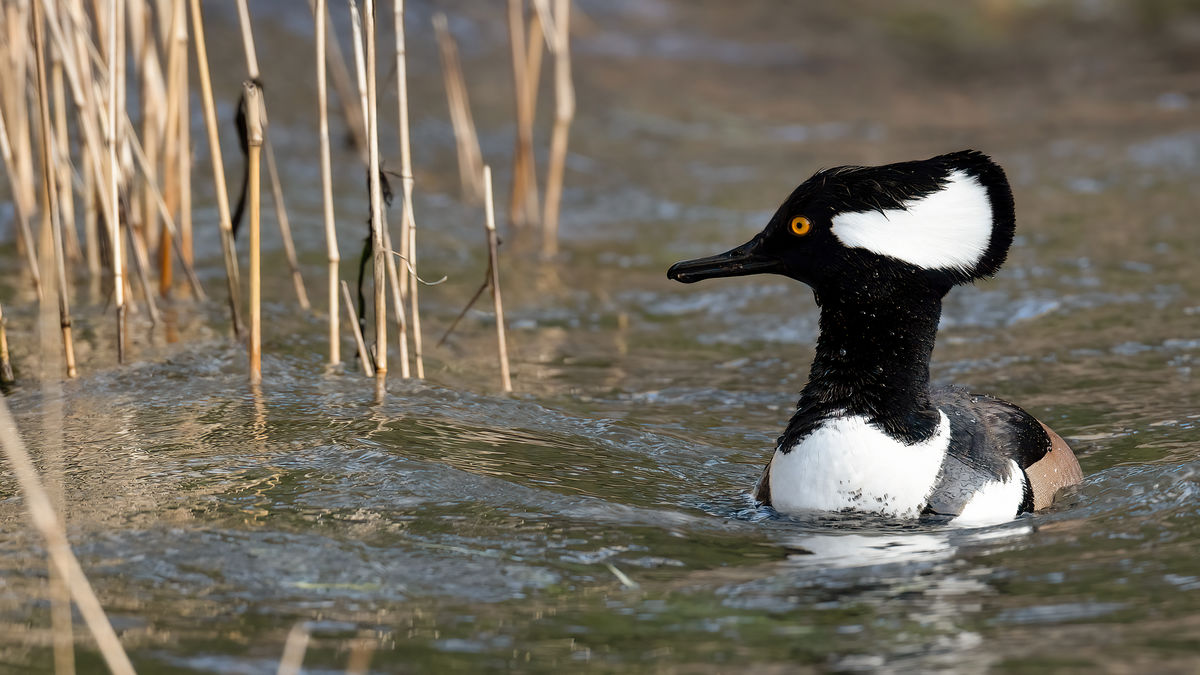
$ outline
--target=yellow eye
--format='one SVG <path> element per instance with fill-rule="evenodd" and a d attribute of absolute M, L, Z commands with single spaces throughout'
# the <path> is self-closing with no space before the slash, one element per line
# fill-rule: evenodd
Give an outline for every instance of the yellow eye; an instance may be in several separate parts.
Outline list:
<path fill-rule="evenodd" d="M 803 216 L 798 216 L 793 218 L 790 225 L 792 233 L 798 236 L 804 236 L 810 232 L 812 225 L 810 220 Z"/>

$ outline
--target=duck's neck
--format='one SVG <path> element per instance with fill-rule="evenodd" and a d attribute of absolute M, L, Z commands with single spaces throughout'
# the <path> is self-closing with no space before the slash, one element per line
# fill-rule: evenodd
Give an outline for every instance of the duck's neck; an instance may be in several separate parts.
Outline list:
<path fill-rule="evenodd" d="M 940 317 L 942 293 L 926 288 L 911 288 L 904 292 L 879 296 L 855 291 L 821 295 L 820 332 L 808 382 L 802 391 L 797 410 L 778 446 L 786 451 L 832 415 L 861 415 L 893 437 L 908 443 L 925 440 L 936 432 L 941 417 L 929 399 L 929 365 Z"/>

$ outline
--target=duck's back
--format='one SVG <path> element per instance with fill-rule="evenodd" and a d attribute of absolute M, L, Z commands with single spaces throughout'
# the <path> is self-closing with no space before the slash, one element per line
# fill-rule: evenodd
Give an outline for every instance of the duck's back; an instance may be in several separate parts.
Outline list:
<path fill-rule="evenodd" d="M 1060 488 L 1077 483 L 1082 479 L 1081 470 L 1071 450 L 1060 437 L 1018 406 L 994 397 L 970 393 L 960 389 L 949 388 L 931 391 L 931 402 L 950 419 L 950 440 L 940 474 L 928 498 L 927 513 L 959 517 L 963 521 L 987 521 L 1012 517 L 1020 513 L 1047 507 Z"/>

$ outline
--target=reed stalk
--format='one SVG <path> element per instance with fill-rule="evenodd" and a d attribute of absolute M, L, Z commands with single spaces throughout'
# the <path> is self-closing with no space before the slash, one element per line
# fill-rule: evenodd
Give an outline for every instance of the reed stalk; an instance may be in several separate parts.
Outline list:
<path fill-rule="evenodd" d="M 489 253 L 490 281 L 497 329 L 498 351 L 503 392 L 512 392 L 502 301 L 499 282 L 498 239 L 495 222 L 491 172 L 490 166 L 485 165 L 483 176 L 485 199 L 485 222 Z"/>
<path fill-rule="evenodd" d="M 59 202 L 60 216 L 63 228 L 64 250 L 69 262 L 78 262 L 83 258 L 76 226 L 76 217 L 72 182 L 73 170 L 70 158 L 70 149 L 67 121 L 67 110 L 63 72 L 63 62 L 64 56 L 61 49 L 56 48 L 51 51 L 51 83 L 53 94 L 54 127 L 56 168 L 58 172 Z"/>
<path fill-rule="evenodd" d="M 97 179 L 97 175 L 89 168 L 85 167 L 83 174 L 84 181 L 83 192 L 84 220 L 84 242 L 86 263 L 90 279 L 94 285 L 98 281 L 102 273 L 100 249 L 99 219 L 96 206 L 96 196 L 100 190 L 100 184 Z M 85 153 L 91 154 L 91 149 L 85 149 Z"/>
<path fill-rule="evenodd" d="M 11 106 L 9 111 L 10 137 L 16 162 L 16 174 L 18 178 L 18 187 L 31 216 L 37 202 L 33 164 L 33 147 L 26 93 L 26 79 L 28 71 L 28 21 L 29 3 L 15 2 L 7 6 L 6 21 L 8 33 L 9 63 L 6 81 L 8 92 L 6 99 Z M 32 238 L 19 239 L 17 244 L 33 248 L 36 241 Z M 25 232 L 19 232 L 19 237 L 24 237 Z"/>
<path fill-rule="evenodd" d="M 272 198 L 285 253 L 299 304 L 303 310 L 310 311 L 311 307 L 303 281 L 292 235 L 272 145 L 269 136 L 269 122 L 264 93 L 260 87 L 259 92 L 261 109 L 260 114 L 268 174 L 271 184 Z M 238 0 L 237 5 L 249 77 L 251 81 L 261 84 L 261 77 L 247 4 L 246 0 Z"/>
<path fill-rule="evenodd" d="M 319 136 L 324 222 L 328 255 L 329 359 L 331 366 L 341 362 L 338 289 L 340 256 L 337 239 L 332 190 L 331 155 L 329 134 L 326 65 L 327 21 L 326 0 L 315 0 L 313 11 L 315 23 L 316 55 L 316 73 L 318 92 Z"/>
<path fill-rule="evenodd" d="M 261 235 L 260 220 L 261 216 L 260 167 L 263 140 L 262 103 L 258 86 L 252 81 L 243 83 L 243 93 L 247 111 L 249 181 L 250 251 L 250 336 L 249 357 L 250 379 L 253 385 L 262 381 L 261 366 Z"/>
<path fill-rule="evenodd" d="M 387 276 L 392 289 L 393 309 L 396 315 L 401 378 L 410 377 L 410 369 L 408 361 L 407 326 L 404 308 L 405 290 L 408 277 L 398 275 L 392 255 L 385 255 Z M 362 47 L 362 27 L 356 11 L 352 14 L 352 29 L 357 80 L 361 109 L 365 115 L 367 108 L 367 83 L 364 53 Z M 380 210 L 383 217 L 382 230 L 385 249 L 389 252 L 393 249 L 385 210 Z M 402 249 L 407 240 L 402 231 Z M 364 116 L 364 126 L 368 123 Z"/>
<path fill-rule="evenodd" d="M 351 0 L 352 30 L 356 77 L 361 110 L 364 117 L 364 128 L 369 128 L 369 121 L 366 117 L 368 106 L 366 63 L 363 46 L 364 41 L 361 17 L 353 0 Z M 403 286 L 398 278 L 390 274 L 395 271 L 389 256 L 385 255 L 388 265 L 386 270 L 393 289 L 393 302 L 398 312 L 397 321 L 400 332 L 400 352 L 403 359 L 401 366 L 401 377 L 408 377 L 406 333 L 405 329 L 406 325 L 403 316 Z M 390 250 L 391 243 L 386 220 L 386 213 L 381 209 L 384 220 L 381 228 L 385 247 Z M 371 251 L 376 250 L 373 244 Z"/>
<path fill-rule="evenodd" d="M 118 163 L 118 138 L 117 111 L 120 104 L 119 91 L 123 84 L 123 67 L 119 65 L 124 58 L 123 26 L 124 0 L 112 0 L 109 9 L 108 80 L 107 119 L 108 123 L 106 143 L 108 151 L 107 184 L 106 189 L 108 194 L 107 219 L 112 257 L 113 283 L 113 295 L 117 321 L 117 347 L 118 363 L 124 363 L 126 322 L 125 285 L 123 258 L 120 235 L 121 219 L 119 211 L 119 189 L 120 171 Z"/>
<path fill-rule="evenodd" d="M 407 379 L 410 375 L 409 356 L 408 350 L 406 316 L 403 297 L 400 292 L 401 285 L 400 276 L 393 255 L 394 251 L 386 211 L 384 211 L 383 231 L 385 247 L 389 255 L 386 256 L 387 266 L 386 270 L 390 287 L 394 313 L 396 318 L 398 330 L 398 346 L 401 378 Z"/>
<path fill-rule="evenodd" d="M 551 258 L 558 253 L 558 231 L 563 179 L 567 151 L 569 131 L 575 112 L 575 97 L 571 71 L 569 22 L 570 18 L 570 0 L 555 0 L 554 21 L 554 64 L 556 108 L 547 173 L 544 212 L 542 220 L 543 235 L 542 240 L 542 255 Z"/>
<path fill-rule="evenodd" d="M 3 110 L 0 110 L 0 155 L 3 159 L 6 173 L 9 179 L 20 238 L 27 243 L 24 253 L 36 296 L 41 301 L 43 294 L 40 271 L 35 250 L 32 245 L 33 237 L 30 222 L 33 207 L 25 200 L 25 189 L 21 184 L 20 169 L 9 140 Z"/>
<path fill-rule="evenodd" d="M 525 210 L 527 222 L 535 224 L 540 216 L 536 158 L 533 148 L 533 129 L 536 122 L 538 94 L 540 85 L 541 67 L 546 43 L 552 38 L 546 32 L 547 24 L 543 22 L 548 13 L 538 9 L 545 5 L 545 0 L 532 0 L 531 4 L 535 11 L 529 12 L 526 36 L 525 80 L 528 116 L 526 136 L 529 140 L 525 150 L 525 160 L 524 164 L 526 192 L 522 206 Z"/>
<path fill-rule="evenodd" d="M 414 180 L 412 166 L 406 58 L 406 43 L 404 25 L 404 0 L 394 0 L 394 15 L 397 83 L 398 87 L 399 135 L 401 157 L 401 175 L 404 200 L 401 233 L 401 252 L 409 272 L 407 284 L 402 284 L 402 291 L 406 291 L 412 331 L 415 374 L 419 380 L 425 377 L 423 359 L 423 343 L 419 308 L 416 241 L 416 228 L 413 201 Z"/>
<path fill-rule="evenodd" d="M 356 343 L 358 355 L 365 375 L 372 378 L 375 374 L 365 343 L 358 318 L 347 283 L 344 280 L 340 282 L 347 315 L 352 328 L 352 332 Z"/>
<path fill-rule="evenodd" d="M 370 191 L 371 235 L 373 258 L 374 298 L 376 353 L 375 368 L 377 377 L 384 378 L 388 370 L 387 349 L 386 294 L 386 277 L 387 251 L 383 235 L 382 202 L 382 191 L 379 170 L 379 159 L 376 57 L 376 9 L 375 0 L 365 0 L 363 7 L 363 28 L 366 60 L 367 98 L 368 164 Z"/>
<path fill-rule="evenodd" d="M 158 309 L 153 286 L 150 280 L 149 274 L 150 264 L 145 241 L 141 232 L 127 223 L 125 229 L 129 242 L 129 250 L 133 253 L 134 271 L 146 302 L 150 321 L 153 326 L 159 326 L 162 322 L 161 314 Z"/>
<path fill-rule="evenodd" d="M 54 140 L 51 119 L 45 57 L 46 48 L 41 8 L 40 3 L 34 3 L 32 11 L 38 108 L 39 112 L 43 183 L 42 216 L 44 227 L 48 224 L 56 274 L 60 328 L 62 336 L 66 374 L 72 378 L 77 375 L 72 332 L 72 325 L 64 258 L 61 215 L 53 146 Z"/>
<path fill-rule="evenodd" d="M 332 81 L 342 108 L 351 137 L 359 157 L 365 166 L 368 158 L 366 145 L 365 114 L 361 106 L 359 98 L 355 96 L 350 74 L 340 47 L 340 43 L 332 26 L 328 4 L 324 3 L 326 7 L 325 16 L 328 76 Z M 310 9 L 316 14 L 317 0 L 309 0 Z"/>
<path fill-rule="evenodd" d="M 92 78 L 92 70 L 85 45 L 91 44 L 86 31 L 82 0 L 73 0 L 63 14 L 70 19 L 62 25 L 71 29 L 69 42 L 59 27 L 59 21 L 50 13 L 56 13 L 53 2 L 48 4 L 52 40 L 67 56 L 64 61 L 77 113 L 77 129 L 82 132 L 82 159 L 85 245 L 87 266 L 93 291 L 98 291 L 102 276 L 100 220 L 97 204 L 98 194 L 103 202 L 107 201 L 107 191 L 100 186 L 107 185 L 102 169 L 101 142 L 98 126 L 99 114 L 95 100 L 96 92 Z M 102 33 L 101 27 L 96 25 L 97 35 Z"/>
<path fill-rule="evenodd" d="M 478 137 L 469 104 L 469 98 L 465 84 L 455 40 L 449 32 L 445 14 L 437 13 L 432 17 L 441 59 L 450 116 L 454 131 L 463 200 L 469 203 L 482 203 L 482 157 Z"/>
<path fill-rule="evenodd" d="M 271 186 L 271 194 L 277 217 L 277 223 L 280 231 L 285 253 L 285 257 L 288 263 L 298 303 L 304 311 L 311 311 L 311 305 L 302 276 L 290 225 L 272 144 L 267 135 L 264 145 L 268 175 Z"/>
<path fill-rule="evenodd" d="M 299 675 L 310 638 L 310 632 L 306 622 L 298 622 L 292 628 L 287 636 L 276 675 Z"/>
<path fill-rule="evenodd" d="M 528 57 L 524 21 L 524 0 L 508 0 L 508 21 L 514 82 L 514 96 L 516 111 L 517 134 L 515 143 L 512 188 L 509 213 L 510 221 L 518 227 L 532 223 L 536 216 L 536 203 L 530 203 L 530 172 L 532 156 L 532 139 L 533 113 L 529 82 Z"/>
<path fill-rule="evenodd" d="M 163 140 L 163 183 L 160 191 L 170 213 L 175 214 L 179 204 L 180 164 L 178 160 L 180 149 L 178 126 L 181 122 L 179 112 L 181 101 L 177 90 L 181 87 L 179 60 L 185 55 L 184 48 L 175 37 L 177 25 L 184 16 L 173 0 L 168 0 L 160 3 L 159 7 L 164 10 L 169 2 L 171 6 L 171 13 L 162 31 L 166 43 L 167 63 L 167 79 L 165 121 Z M 159 240 L 165 244 L 159 247 L 159 292 L 164 297 L 168 297 L 173 281 L 173 273 L 169 233 L 165 222 Z"/>
<path fill-rule="evenodd" d="M 6 400 L 0 396 L 0 444 L 16 479 L 34 527 L 43 538 L 48 556 L 61 578 L 63 578 L 85 624 L 91 633 L 110 672 L 119 675 L 133 675 L 134 669 L 78 561 L 72 551 L 62 524 L 28 453 L 20 438 Z"/>
<path fill-rule="evenodd" d="M 362 29 L 362 21 L 355 0 L 350 0 L 352 39 L 352 46 L 355 65 L 355 81 L 357 89 L 357 96 L 364 132 L 364 140 L 366 137 L 366 130 L 368 125 L 367 84 Z M 368 163 L 364 152 L 364 166 Z"/>
<path fill-rule="evenodd" d="M 107 152 L 103 128 L 107 121 L 106 112 L 101 110 L 98 99 L 104 99 L 104 95 L 92 78 L 93 61 L 102 69 L 107 69 L 86 32 L 82 0 L 75 0 L 64 16 L 70 18 L 73 42 L 67 39 L 57 18 L 57 10 L 54 3 L 45 3 L 51 36 L 56 47 L 66 55 L 63 62 L 77 112 L 77 128 L 82 131 L 85 185 L 90 181 L 92 187 L 85 198 L 90 220 L 88 233 L 89 251 L 89 269 L 93 274 L 93 279 L 98 279 L 101 273 L 99 219 L 96 210 L 96 197 L 100 202 L 100 209 L 107 215 L 114 206 L 107 188 L 100 189 L 108 183 L 106 166 Z M 104 17 L 102 12 L 97 15 L 98 22 Z"/>
<path fill-rule="evenodd" d="M 15 382 L 15 377 L 11 362 L 7 334 L 7 320 L 4 316 L 2 307 L 0 307 L 0 383 L 9 384 Z"/>
<path fill-rule="evenodd" d="M 134 43 L 138 61 L 141 84 L 142 128 L 142 146 L 147 157 L 150 170 L 145 176 L 140 188 L 138 203 L 140 207 L 142 240 L 149 249 L 157 248 L 159 253 L 159 292 L 164 293 L 172 286 L 173 278 L 169 246 L 163 240 L 164 229 L 158 221 L 157 205 L 150 189 L 151 185 L 158 186 L 163 173 L 160 169 L 166 135 L 166 111 L 163 103 L 167 101 L 167 91 L 156 41 L 153 35 L 145 0 L 136 0 L 132 6 L 137 8 L 136 14 L 131 12 L 130 17 L 138 29 L 138 40 Z"/>
<path fill-rule="evenodd" d="M 187 50 L 188 37 L 185 0 L 175 0 L 175 14 L 178 18 L 174 31 L 174 40 L 178 46 L 180 58 L 177 65 L 179 84 L 176 94 L 178 98 L 177 112 L 178 153 L 175 159 L 178 163 L 179 189 L 179 234 L 182 257 L 188 267 L 194 264 L 191 179 L 192 157 L 190 125 L 188 49 Z"/>
<path fill-rule="evenodd" d="M 201 14 L 200 0 L 190 0 L 190 5 L 197 62 L 213 169 L 223 253 L 226 268 L 230 307 L 235 335 L 240 339 L 243 329 L 240 302 L 240 282 L 237 259 L 234 245 L 223 161 L 220 150 L 218 129 Z"/>
<path fill-rule="evenodd" d="M 65 523 L 65 511 L 61 507 L 64 503 L 62 450 L 63 402 L 60 374 L 64 367 L 63 359 L 57 351 L 52 334 L 58 330 L 56 312 L 46 303 L 40 303 L 37 318 L 39 357 L 42 372 L 39 377 L 42 403 L 38 412 L 41 424 L 40 444 L 41 450 L 40 465 L 45 477 L 45 485 L 48 495 Z M 70 595 L 64 578 L 58 572 L 52 560 L 47 556 L 51 626 L 53 633 L 53 661 L 56 674 L 73 675 L 74 671 L 74 635 Z M 52 268 L 54 256 L 52 252 L 53 236 L 47 227 L 40 234 L 39 251 L 43 268 Z M 58 291 L 52 274 L 49 278 L 51 292 Z"/>
<path fill-rule="evenodd" d="M 376 647 L 376 641 L 366 636 L 361 636 L 351 642 L 345 671 L 346 675 L 368 675 L 371 660 Z"/>
<path fill-rule="evenodd" d="M 152 182 L 148 182 L 148 192 L 155 201 L 164 229 L 164 246 L 170 246 L 174 248 L 188 281 L 192 292 L 198 299 L 203 300 L 208 299 L 195 272 L 194 267 L 185 254 L 179 231 L 170 212 L 164 196 L 158 186 Z M 129 136 L 129 146 L 139 168 L 147 179 L 149 171 L 148 167 L 149 161 L 140 144 L 132 133 L 132 124 L 127 115 L 124 119 Z"/>

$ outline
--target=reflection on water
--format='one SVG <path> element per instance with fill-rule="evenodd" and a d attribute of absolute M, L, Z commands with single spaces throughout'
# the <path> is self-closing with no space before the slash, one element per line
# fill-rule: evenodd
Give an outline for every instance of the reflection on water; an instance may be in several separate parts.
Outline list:
<path fill-rule="evenodd" d="M 131 338 L 136 364 L 117 369 L 102 299 L 81 303 L 76 325 L 84 376 L 56 393 L 27 378 L 9 397 L 31 447 L 46 454 L 45 415 L 62 405 L 61 463 L 71 539 L 142 672 L 272 672 L 289 629 L 304 621 L 312 637 L 305 667 L 340 672 L 360 638 L 375 646 L 371 666 L 380 671 L 795 671 L 1196 671 L 1200 456 L 1195 440 L 1197 327 L 1194 77 L 1196 15 L 1187 3 L 809 4 L 580 2 L 575 69 L 580 102 L 568 166 L 560 260 L 539 263 L 530 233 L 505 232 L 503 260 L 516 396 L 499 397 L 490 313 L 473 310 L 443 348 L 429 348 L 474 291 L 485 266 L 480 212 L 459 202 L 452 140 L 431 36 L 416 30 L 409 47 L 423 275 L 450 281 L 423 293 L 429 382 L 390 381 L 382 401 L 351 364 L 327 370 L 322 318 L 295 313 L 288 279 L 268 279 L 263 390 L 250 392 L 220 304 L 172 306 L 172 340 L 136 319 Z M 983 530 L 837 514 L 785 519 L 747 497 L 805 379 L 818 319 L 809 290 L 781 279 L 753 278 L 685 288 L 663 278 L 667 264 L 744 242 L 794 185 L 821 166 L 906 160 L 970 146 L 990 151 L 1010 172 L 1018 205 L 1018 240 L 999 278 L 948 296 L 932 376 L 1013 399 L 1049 422 L 1075 446 L 1087 477 L 1047 512 Z M 295 50 L 310 38 L 306 9 L 265 2 L 260 45 L 275 79 L 273 117 L 301 258 L 311 286 L 324 270 L 311 73 Z M 0 669 L 51 671 L 45 564 L 11 481 L 0 481 Z M 506 34 L 494 6 L 449 1 L 412 3 L 410 20 L 425 26 L 435 7 L 447 10 L 460 41 L 485 155 L 502 177 L 512 145 Z M 335 175 L 343 252 L 360 245 L 364 212 L 357 159 L 343 148 Z M 209 29 L 218 88 L 230 113 L 240 67 L 232 14 L 214 6 Z M 28 291 L 2 286 L 17 366 L 36 373 L 38 345 Z M 200 275 L 211 290 L 224 282 L 208 186 L 197 182 Z M 283 260 L 266 226 L 268 267 Z M 81 641 L 81 673 L 99 663 Z"/>

